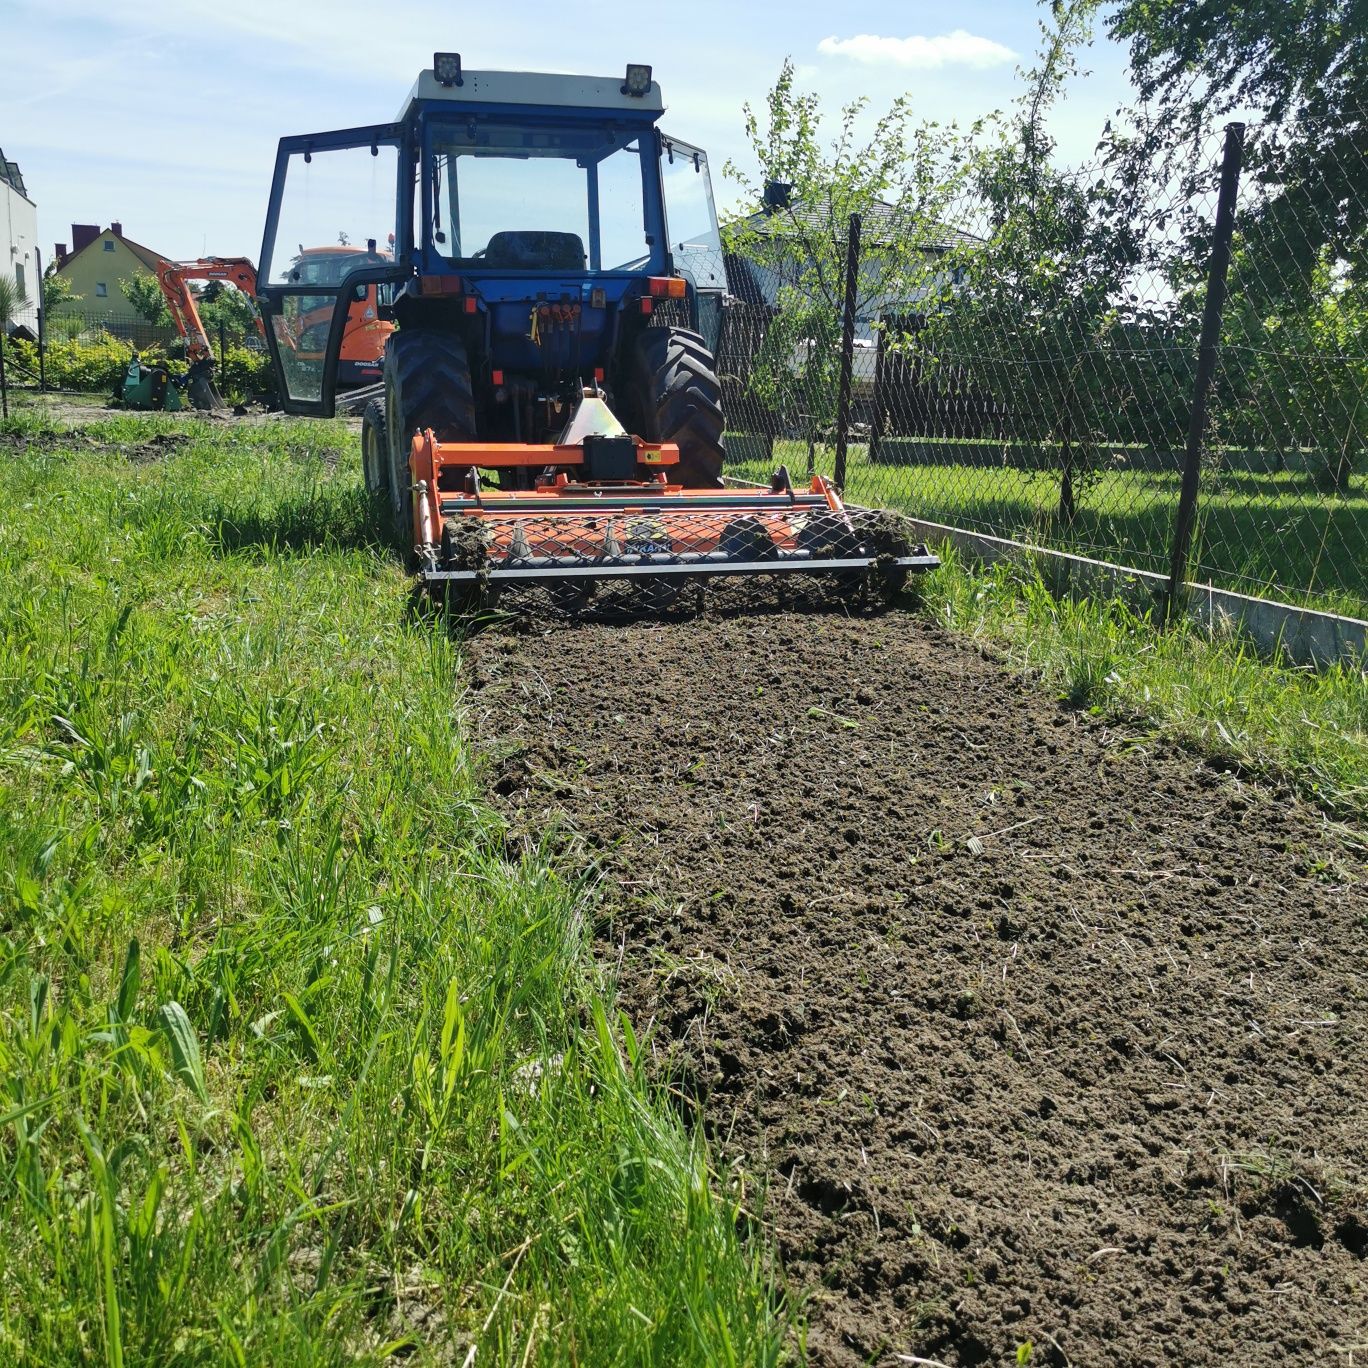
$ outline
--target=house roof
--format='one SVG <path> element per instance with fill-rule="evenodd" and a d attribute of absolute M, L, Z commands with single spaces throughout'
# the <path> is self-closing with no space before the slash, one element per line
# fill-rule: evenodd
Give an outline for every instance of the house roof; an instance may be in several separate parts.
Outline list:
<path fill-rule="evenodd" d="M 25 198 L 29 198 L 18 163 L 13 161 L 7 161 L 2 149 L 0 149 L 0 180 L 7 184 Z"/>
<path fill-rule="evenodd" d="M 66 255 L 57 267 L 58 272 L 63 271 L 107 234 L 125 246 L 151 273 L 155 275 L 162 257 L 152 250 L 116 232 L 111 228 L 103 231 L 81 248 Z"/>
<path fill-rule="evenodd" d="M 809 231 L 828 232 L 831 225 L 831 208 L 827 205 L 808 205 L 796 204 L 772 213 L 756 212 L 740 220 L 742 224 L 765 236 L 783 236 L 792 232 L 792 222 L 795 218 Z M 862 237 L 867 241 L 885 242 L 890 239 L 897 212 L 896 207 L 883 201 L 875 201 L 862 215 Z M 944 252 L 960 247 L 977 245 L 983 241 L 981 237 L 949 224 L 938 223 L 934 227 L 934 233 L 926 243 L 926 250 Z"/>
<path fill-rule="evenodd" d="M 133 252 L 155 274 L 160 263 L 163 258 L 156 252 L 120 234 L 113 235 Z"/>

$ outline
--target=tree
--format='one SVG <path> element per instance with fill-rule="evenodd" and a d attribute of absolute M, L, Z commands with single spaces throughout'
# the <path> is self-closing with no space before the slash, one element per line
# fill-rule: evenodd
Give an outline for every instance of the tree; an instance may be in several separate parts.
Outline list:
<path fill-rule="evenodd" d="M 1260 280 L 1270 297 L 1298 292 L 1305 299 L 1324 253 L 1345 262 L 1356 279 L 1368 278 L 1368 23 L 1363 0 L 1122 0 L 1106 23 L 1113 37 L 1130 44 L 1132 70 L 1144 100 L 1157 102 L 1156 133 L 1174 147 L 1245 107 L 1261 111 L 1261 126 L 1251 131 L 1247 163 L 1249 174 L 1262 192 L 1259 206 L 1244 215 L 1243 232 L 1268 265 Z"/>
<path fill-rule="evenodd" d="M 158 280 L 152 275 L 140 273 L 120 282 L 120 289 L 137 314 L 150 324 L 172 327 L 173 322 Z"/>
<path fill-rule="evenodd" d="M 71 280 L 57 271 L 55 263 L 49 265 L 44 275 L 42 286 L 42 302 L 45 313 L 49 318 L 56 312 L 83 298 L 75 293 Z"/>
<path fill-rule="evenodd" d="M 1107 23 L 1113 36 L 1130 44 L 1131 65 L 1142 96 L 1157 107 L 1145 149 L 1150 156 L 1201 145 L 1215 123 L 1252 107 L 1259 116 L 1247 133 L 1244 177 L 1225 318 L 1217 419 L 1230 440 L 1257 446 L 1308 447 L 1319 453 L 1317 481 L 1328 492 L 1343 492 L 1368 443 L 1368 340 L 1368 11 L 1361 0 L 1122 0 Z M 1191 268 L 1179 286 L 1183 299 L 1200 308 L 1199 254 L 1188 252 Z"/>
<path fill-rule="evenodd" d="M 198 297 L 197 306 L 206 329 L 213 336 L 222 324 L 225 331 L 235 338 L 240 338 L 256 328 L 257 310 L 254 301 L 235 287 L 220 281 L 210 281 Z"/>
<path fill-rule="evenodd" d="M 1045 118 L 1076 66 L 1076 51 L 1090 39 L 1093 0 L 1053 4 L 1050 21 L 1042 23 L 1043 46 L 1013 115 L 975 159 L 972 180 L 987 219 L 986 241 L 956 251 L 959 284 L 943 292 L 918 341 L 933 375 L 966 374 L 973 389 L 988 391 L 1000 409 L 1011 413 L 1014 435 L 1059 450 L 1061 519 L 1072 522 L 1098 440 L 1115 436 L 1128 381 L 1117 361 L 1148 341 L 1152 322 L 1131 285 L 1147 254 L 1146 188 L 1120 134 L 1109 134 L 1101 147 L 1102 164 L 1086 173 L 1060 172 L 1052 163 L 1054 144 L 1045 129 Z"/>
<path fill-rule="evenodd" d="M 31 302 L 16 280 L 8 275 L 0 274 L 0 415 L 8 419 L 8 407 L 7 384 L 4 361 L 4 353 L 9 340 L 10 331 L 18 315 L 31 307 Z"/>
<path fill-rule="evenodd" d="M 765 104 L 763 123 L 749 104 L 744 107 L 745 131 L 760 173 L 752 176 L 729 160 L 723 172 L 742 188 L 743 206 L 723 228 L 724 249 L 744 259 L 768 281 L 775 309 L 750 375 L 750 393 L 790 424 L 802 411 L 816 431 L 834 420 L 840 359 L 839 338 L 846 283 L 848 224 L 853 213 L 863 215 L 864 229 L 856 287 L 856 317 L 868 318 L 927 293 L 939 271 L 944 238 L 943 215 L 960 189 L 969 168 L 973 136 L 931 123 L 915 124 L 910 99 L 902 96 L 876 123 L 866 142 L 856 135 L 867 101 L 857 100 L 842 109 L 834 138 L 824 146 L 819 95 L 797 90 L 793 61 L 786 60 Z"/>
<path fill-rule="evenodd" d="M 1352 277 L 1332 260 L 1327 247 L 1312 272 L 1307 295 L 1297 308 L 1285 300 L 1272 312 L 1262 312 L 1257 295 L 1234 292 L 1224 320 L 1224 353 L 1220 415 L 1229 439 L 1237 443 L 1315 453 L 1315 482 L 1324 493 L 1348 493 L 1352 476 L 1368 448 L 1368 284 Z M 1242 250 L 1232 265 L 1235 280 L 1249 265 Z"/>

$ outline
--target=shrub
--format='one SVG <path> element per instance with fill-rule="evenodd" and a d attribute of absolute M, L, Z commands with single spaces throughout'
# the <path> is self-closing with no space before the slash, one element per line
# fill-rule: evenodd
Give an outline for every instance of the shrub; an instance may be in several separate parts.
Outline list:
<path fill-rule="evenodd" d="M 45 358 L 46 381 L 53 388 L 108 395 L 120 388 L 132 353 L 131 345 L 102 331 L 77 340 L 48 337 Z M 226 348 L 223 365 L 216 367 L 217 385 L 226 398 L 236 401 L 258 397 L 272 399 L 276 388 L 269 358 L 265 353 L 231 345 Z M 28 381 L 37 378 L 39 368 L 36 343 L 10 339 L 6 344 L 6 359 Z M 148 347 L 138 353 L 146 364 L 165 362 L 172 374 L 182 375 L 187 367 L 185 361 L 167 358 L 160 347 Z"/>
<path fill-rule="evenodd" d="M 46 346 L 45 363 L 46 382 L 52 387 L 92 393 L 111 393 L 121 382 L 131 354 L 129 345 L 105 334 L 83 340 L 56 340 L 49 338 Z M 11 343 L 11 351 L 23 371 L 35 378 L 39 372 L 37 343 L 19 340 Z"/>
<path fill-rule="evenodd" d="M 231 400 L 254 398 L 275 399 L 276 387 L 274 372 L 268 354 L 242 346 L 229 345 L 225 350 L 223 362 L 216 370 L 218 387 L 225 397 Z"/>

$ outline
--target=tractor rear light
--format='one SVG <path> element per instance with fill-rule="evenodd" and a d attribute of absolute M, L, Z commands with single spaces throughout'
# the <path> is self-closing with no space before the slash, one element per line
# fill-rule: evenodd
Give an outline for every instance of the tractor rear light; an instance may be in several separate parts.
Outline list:
<path fill-rule="evenodd" d="M 652 313 L 653 305 L 653 299 L 649 296 L 643 296 L 640 301 L 641 314 L 648 315 Z"/>
<path fill-rule="evenodd" d="M 464 311 L 468 314 L 472 314 L 476 313 L 478 305 L 475 296 L 466 296 L 464 300 Z"/>
<path fill-rule="evenodd" d="M 681 277 L 650 277 L 647 282 L 651 296 L 663 298 L 684 298 L 686 294 L 686 281 Z"/>
<path fill-rule="evenodd" d="M 461 277 L 454 275 L 420 275 L 419 280 L 419 292 L 425 296 L 458 295 L 464 294 L 464 283 Z"/>
<path fill-rule="evenodd" d="M 492 383 L 496 386 L 502 386 L 504 383 L 504 375 L 503 371 L 499 369 L 494 369 L 491 374 Z"/>
<path fill-rule="evenodd" d="M 594 378 L 596 382 L 602 382 L 605 378 L 605 369 L 602 367 L 596 367 L 594 371 Z"/>

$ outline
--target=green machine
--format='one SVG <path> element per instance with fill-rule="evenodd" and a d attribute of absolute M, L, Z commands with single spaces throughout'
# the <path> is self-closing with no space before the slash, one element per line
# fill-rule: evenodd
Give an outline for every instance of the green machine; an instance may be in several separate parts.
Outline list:
<path fill-rule="evenodd" d="M 200 409 L 222 407 L 222 401 L 213 402 L 217 397 L 208 378 L 212 370 L 212 357 L 208 363 L 193 362 L 183 375 L 174 375 L 163 361 L 145 365 L 134 350 L 121 385 L 114 395 L 115 402 L 134 409 L 176 412 L 187 408 L 187 402 Z"/>

